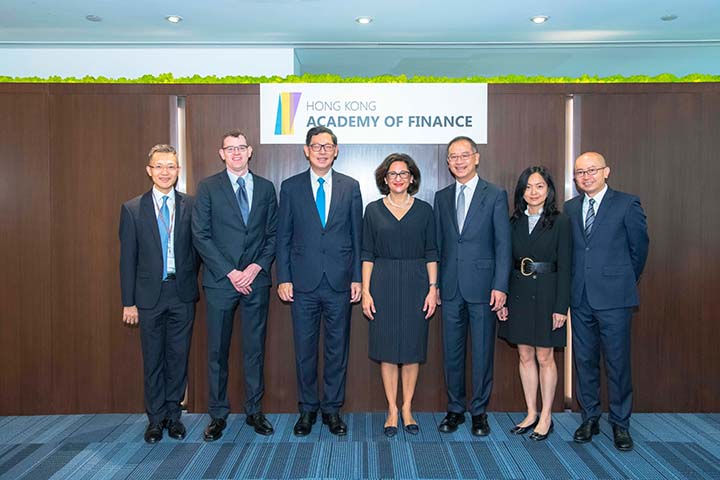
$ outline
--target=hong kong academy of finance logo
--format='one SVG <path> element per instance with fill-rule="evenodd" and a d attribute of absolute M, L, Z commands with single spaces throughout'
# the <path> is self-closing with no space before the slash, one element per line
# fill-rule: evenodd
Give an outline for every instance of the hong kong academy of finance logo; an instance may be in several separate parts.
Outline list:
<path fill-rule="evenodd" d="M 301 92 L 281 92 L 278 97 L 278 103 L 275 128 L 275 135 L 294 135 L 294 122 L 301 95 Z"/>

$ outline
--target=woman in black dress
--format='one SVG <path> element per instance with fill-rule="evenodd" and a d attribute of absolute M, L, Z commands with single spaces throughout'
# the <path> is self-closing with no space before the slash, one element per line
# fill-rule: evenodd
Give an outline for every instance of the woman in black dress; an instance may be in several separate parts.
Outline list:
<path fill-rule="evenodd" d="M 419 428 L 412 414 L 412 402 L 419 371 L 419 364 L 426 361 L 428 329 L 428 320 L 435 312 L 437 301 L 437 254 L 433 211 L 429 204 L 412 196 L 420 186 L 420 171 L 409 155 L 395 153 L 388 156 L 375 171 L 376 183 L 380 192 L 387 196 L 367 205 L 364 218 L 362 257 L 362 308 L 369 321 L 369 358 L 380 363 L 383 384 L 388 403 L 388 415 L 385 423 L 384 434 L 391 437 L 397 433 L 398 419 L 397 395 L 398 377 L 402 377 L 403 403 L 401 412 L 405 431 L 417 435 Z"/>
<path fill-rule="evenodd" d="M 521 434 L 533 429 L 531 440 L 545 440 L 553 430 L 551 412 L 557 381 L 557 370 L 553 353 L 554 347 L 564 347 L 566 343 L 565 325 L 569 303 L 571 247 L 571 232 L 568 218 L 557 210 L 554 184 L 550 173 L 543 167 L 528 167 L 520 176 L 515 191 L 515 209 L 511 218 L 512 244 L 515 267 L 511 275 L 507 307 L 498 312 L 500 323 L 499 336 L 518 346 L 520 375 L 527 407 L 527 417 L 512 429 L 510 433 Z M 538 383 L 541 391 L 542 410 L 538 416 L 537 401 Z"/>

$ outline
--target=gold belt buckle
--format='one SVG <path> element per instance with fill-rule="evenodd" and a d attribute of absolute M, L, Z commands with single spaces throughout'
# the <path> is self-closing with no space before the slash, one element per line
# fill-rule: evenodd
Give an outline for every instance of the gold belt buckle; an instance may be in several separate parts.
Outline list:
<path fill-rule="evenodd" d="M 525 269 L 526 263 L 534 263 L 533 259 L 532 259 L 528 257 L 525 257 L 521 259 L 520 266 L 520 271 L 523 276 L 529 276 L 533 275 L 534 271 L 530 271 L 526 273 Z"/>

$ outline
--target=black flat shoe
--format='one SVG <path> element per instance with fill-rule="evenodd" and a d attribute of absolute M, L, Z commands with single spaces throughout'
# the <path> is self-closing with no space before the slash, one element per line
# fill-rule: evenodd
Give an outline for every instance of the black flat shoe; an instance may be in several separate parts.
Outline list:
<path fill-rule="evenodd" d="M 617 450 L 622 451 L 631 451 L 634 444 L 628 429 L 615 425 L 613 425 L 613 429 L 614 445 Z"/>
<path fill-rule="evenodd" d="M 587 443 L 591 441 L 593 435 L 597 435 L 600 433 L 599 422 L 598 418 L 594 417 L 585 420 L 578 428 L 575 432 L 573 439 L 576 443 Z"/>
<path fill-rule="evenodd" d="M 323 424 L 328 426 L 329 431 L 334 435 L 339 436 L 343 436 L 347 434 L 347 426 L 338 413 L 334 413 L 330 414 L 322 413 L 322 420 Z"/>
<path fill-rule="evenodd" d="M 416 424 L 408 424 L 404 425 L 404 430 L 407 432 L 412 435 L 418 435 L 419 433 L 419 428 L 418 424 L 414 423 Z"/>
<path fill-rule="evenodd" d="M 537 441 L 543 441 L 547 439 L 549 435 L 553 432 L 554 428 L 554 427 L 552 420 L 548 430 L 545 434 L 541 434 L 536 431 L 533 431 L 533 432 L 529 437 L 530 440 Z"/>
<path fill-rule="evenodd" d="M 523 426 L 515 425 L 510 431 L 511 434 L 519 435 L 523 435 L 536 427 L 539 421 L 539 417 L 536 417 L 536 419 L 532 424 L 525 426 Z"/>
<path fill-rule="evenodd" d="M 203 435 L 203 439 L 207 442 L 211 442 L 217 440 L 222 437 L 222 433 L 226 426 L 226 420 L 222 418 L 213 418 L 209 424 L 204 431 Z"/>
<path fill-rule="evenodd" d="M 445 433 L 451 433 L 457 430 L 459 425 L 465 422 L 465 415 L 460 413 L 448 412 L 438 427 L 438 431 Z"/>
<path fill-rule="evenodd" d="M 270 423 L 262 412 L 256 412 L 256 413 L 246 416 L 246 424 L 252 426 L 257 434 L 267 436 L 273 434 L 274 430 L 272 424 Z"/>
<path fill-rule="evenodd" d="M 306 436 L 310 434 L 312 430 L 312 426 L 316 423 L 317 416 L 317 412 L 302 412 L 294 427 L 293 432 L 295 436 Z"/>
<path fill-rule="evenodd" d="M 387 426 L 385 427 L 384 428 L 384 435 L 389 438 L 395 437 L 399 429 L 395 426 Z"/>
<path fill-rule="evenodd" d="M 472 416 L 472 426 L 471 431 L 472 435 L 477 436 L 486 436 L 490 434 L 490 427 L 487 418 L 487 414 L 484 413 L 476 416 Z"/>

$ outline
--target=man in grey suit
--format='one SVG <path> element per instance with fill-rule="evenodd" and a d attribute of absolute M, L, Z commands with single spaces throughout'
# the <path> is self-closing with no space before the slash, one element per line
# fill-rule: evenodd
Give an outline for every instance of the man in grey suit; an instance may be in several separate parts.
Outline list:
<path fill-rule="evenodd" d="M 471 434 L 484 437 L 490 433 L 486 412 L 492 388 L 496 323 L 496 312 L 505 305 L 511 267 L 511 239 L 507 195 L 505 191 L 479 177 L 476 173 L 480 158 L 476 143 L 470 138 L 462 136 L 451 140 L 448 146 L 448 166 L 456 181 L 436 194 L 434 202 L 438 249 L 440 253 L 440 296 L 442 304 L 443 339 L 445 376 L 448 392 L 448 413 L 439 425 L 440 432 L 454 432 L 465 420 L 466 403 L 465 374 L 466 343 L 469 329 L 472 354 L 472 392 L 470 406 L 472 421 Z"/>
<path fill-rule="evenodd" d="M 277 269 L 278 295 L 283 301 L 292 302 L 291 308 L 293 324 L 300 417 L 294 426 L 294 435 L 299 436 L 309 435 L 317 417 L 317 409 L 321 410 L 323 422 L 333 435 L 347 435 L 347 426 L 338 413 L 344 401 L 350 327 L 351 302 L 359 302 L 361 295 L 361 275 L 360 258 L 362 223 L 362 200 L 358 182 L 332 169 L 338 153 L 337 138 L 329 128 L 321 126 L 308 130 L 304 152 L 310 164 L 309 169 L 284 181 L 281 186 L 278 234 L 278 256 Z M 317 376 L 317 360 L 321 317 L 323 320 L 324 346 L 323 399 L 319 398 Z"/>
<path fill-rule="evenodd" d="M 649 247 L 646 219 L 638 197 L 609 188 L 606 182 L 610 173 L 604 157 L 596 152 L 587 152 L 576 158 L 574 173 L 577 189 L 584 193 L 566 202 L 564 211 L 570 219 L 573 241 L 571 288 L 572 333 L 574 362 L 577 374 L 577 395 L 582 411 L 583 422 L 573 435 L 576 443 L 587 443 L 599 432 L 600 402 L 600 355 L 604 357 L 608 380 L 609 420 L 612 426 L 615 447 L 621 451 L 633 450 L 633 441 L 628 429 L 632 407 L 632 391 L 630 342 L 632 311 L 639 303 L 638 283 L 647 258 Z"/>
<path fill-rule="evenodd" d="M 123 322 L 129 325 L 139 325 L 143 358 L 145 406 L 149 422 L 144 435 L 145 442 L 153 444 L 161 440 L 164 427 L 171 438 L 183 439 L 187 431 L 181 420 L 181 403 L 186 389 L 188 357 L 198 294 L 197 275 L 198 260 L 192 242 L 190 222 L 193 198 L 174 190 L 180 168 L 175 150 L 171 145 L 157 144 L 150 151 L 146 171 L 154 184 L 151 190 L 123 204 L 121 211 L 119 234 L 121 244 L 120 255 L 120 267 L 123 310 Z"/>
<path fill-rule="evenodd" d="M 245 379 L 245 405 L 246 421 L 259 435 L 273 434 L 273 427 L 262 412 L 261 403 L 264 391 L 263 367 L 267 317 L 271 282 L 270 269 L 275 256 L 277 220 L 277 199 L 275 189 L 271 182 L 249 171 L 249 161 L 253 151 L 244 134 L 238 130 L 232 130 L 222 137 L 219 154 L 226 168 L 220 172 L 201 181 L 198 187 L 192 225 L 195 246 L 203 260 L 203 283 L 207 306 L 209 409 L 211 420 L 204 433 L 205 441 L 214 441 L 221 437 L 230 409 L 227 393 L 228 361 L 234 314 L 239 305 L 242 327 L 242 342 Z"/>

